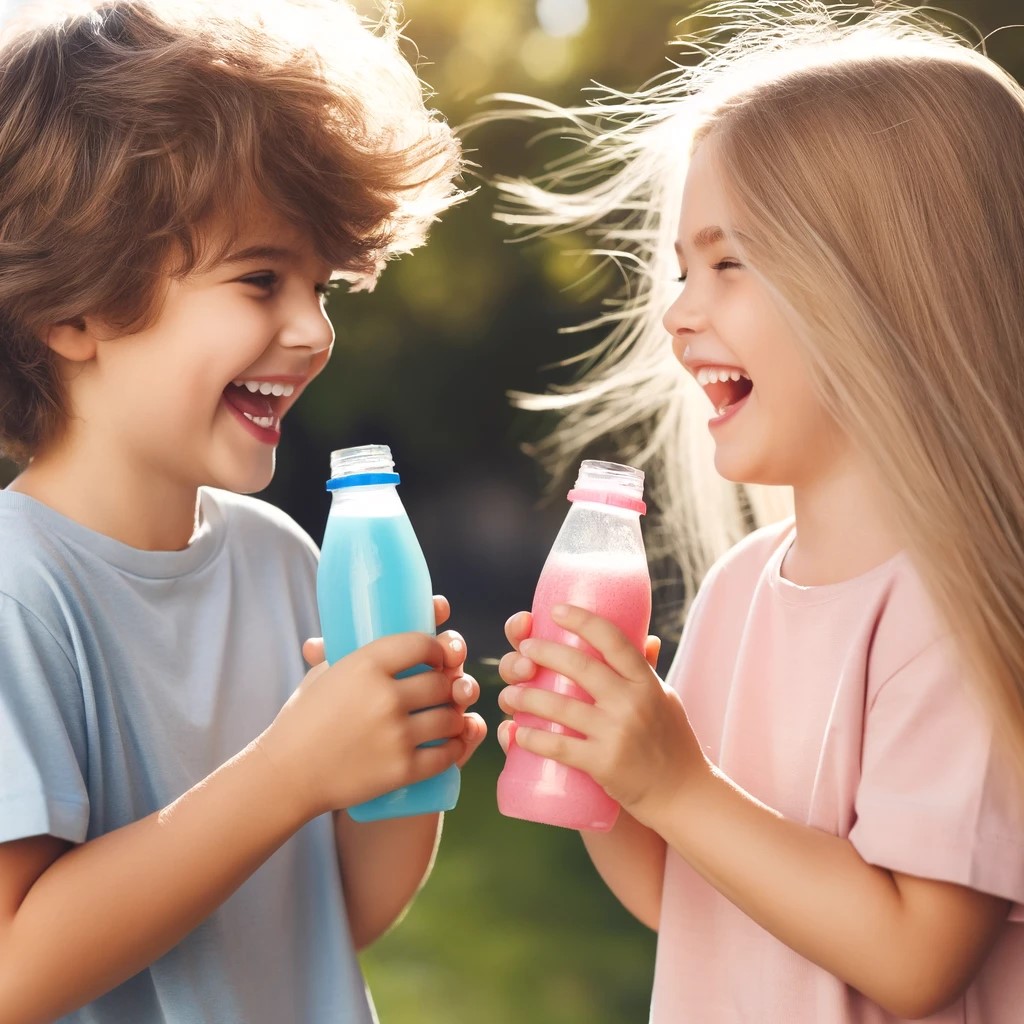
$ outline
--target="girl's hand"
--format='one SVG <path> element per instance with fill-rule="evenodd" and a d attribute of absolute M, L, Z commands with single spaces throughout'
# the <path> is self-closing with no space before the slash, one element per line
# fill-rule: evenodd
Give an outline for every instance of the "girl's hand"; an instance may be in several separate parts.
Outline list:
<path fill-rule="evenodd" d="M 466 709 L 476 703 L 480 695 L 480 688 L 476 679 L 464 672 L 467 649 L 464 639 L 457 632 L 449 630 L 437 636 L 447 652 L 443 669 L 452 681 L 452 702 L 463 714 L 463 732 L 461 738 L 466 750 L 454 762 L 460 768 L 465 764 L 486 737 L 487 727 L 482 717 L 475 713 L 466 713 Z M 311 668 L 325 661 L 323 638 L 310 638 L 305 641 L 302 648 L 303 656 Z M 436 626 L 440 626 L 450 617 L 450 604 L 443 595 L 435 595 L 433 599 Z"/>
<path fill-rule="evenodd" d="M 528 681 L 534 674 L 536 666 L 526 658 L 518 656 L 520 643 L 529 637 L 532 630 L 532 613 L 523 610 L 512 615 L 505 624 L 506 637 L 514 651 L 503 657 L 499 665 L 499 675 L 505 684 L 512 685 Z M 656 668 L 662 644 L 661 639 L 654 635 L 649 635 L 645 643 L 645 657 L 652 670 Z M 507 754 L 510 741 L 516 729 L 515 723 L 509 718 L 499 724 L 497 731 L 497 739 L 503 751 Z"/>
<path fill-rule="evenodd" d="M 551 613 L 557 625 L 578 636 L 604 657 L 607 665 L 570 646 L 524 636 L 528 625 L 521 613 L 510 620 L 506 631 L 519 652 L 504 656 L 498 671 L 509 685 L 499 697 L 499 705 L 508 713 L 528 712 L 582 734 L 580 738 L 516 726 L 514 741 L 527 750 L 588 773 L 635 818 L 648 825 L 658 817 L 659 810 L 677 798 L 682 788 L 711 778 L 711 770 L 690 727 L 678 695 L 662 683 L 652 668 L 660 644 L 652 637 L 643 656 L 612 623 L 582 609 L 564 605 Z M 539 665 L 570 678 L 595 700 L 593 704 L 533 687 L 514 685 L 530 679 Z"/>

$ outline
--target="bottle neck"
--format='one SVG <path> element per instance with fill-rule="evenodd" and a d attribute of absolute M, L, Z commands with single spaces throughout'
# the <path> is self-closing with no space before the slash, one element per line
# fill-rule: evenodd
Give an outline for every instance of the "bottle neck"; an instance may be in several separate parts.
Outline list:
<path fill-rule="evenodd" d="M 390 516 L 404 514 L 404 508 L 394 483 L 369 483 L 354 485 L 332 490 L 331 514 L 347 514 L 365 516 Z"/>
<path fill-rule="evenodd" d="M 646 504 L 639 498 L 621 491 L 595 487 L 577 486 L 569 492 L 567 496 L 571 503 L 584 502 L 595 505 L 603 505 L 626 510 L 642 515 L 646 513 Z"/>

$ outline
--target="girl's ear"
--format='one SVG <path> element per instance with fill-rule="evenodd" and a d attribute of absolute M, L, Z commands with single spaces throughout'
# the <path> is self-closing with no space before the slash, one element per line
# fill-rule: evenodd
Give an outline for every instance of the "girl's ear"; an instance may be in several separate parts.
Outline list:
<path fill-rule="evenodd" d="M 80 317 L 76 319 L 56 324 L 48 329 L 45 336 L 45 343 L 53 351 L 62 357 L 73 362 L 86 362 L 95 357 L 97 340 L 86 321 Z"/>

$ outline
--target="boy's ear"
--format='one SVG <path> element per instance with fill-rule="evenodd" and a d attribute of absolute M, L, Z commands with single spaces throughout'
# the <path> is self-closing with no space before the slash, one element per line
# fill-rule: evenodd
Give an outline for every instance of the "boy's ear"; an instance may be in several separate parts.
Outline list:
<path fill-rule="evenodd" d="M 91 360 L 95 356 L 97 344 L 95 336 L 83 318 L 78 318 L 53 325 L 46 332 L 45 343 L 54 352 L 71 362 L 83 362 Z"/>

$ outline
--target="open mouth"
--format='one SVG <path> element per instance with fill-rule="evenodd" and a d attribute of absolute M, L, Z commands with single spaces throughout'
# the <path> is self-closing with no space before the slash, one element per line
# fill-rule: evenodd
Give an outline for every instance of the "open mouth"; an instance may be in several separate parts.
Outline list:
<path fill-rule="evenodd" d="M 738 405 L 749 396 L 753 389 L 752 381 L 744 371 L 734 367 L 715 367 L 703 366 L 694 373 L 698 383 L 708 396 L 718 415 L 722 416 Z"/>
<path fill-rule="evenodd" d="M 280 431 L 280 421 L 283 410 L 284 401 L 294 393 L 294 385 L 277 382 L 248 380 L 233 382 L 224 389 L 224 398 L 227 404 L 247 421 L 262 430 L 276 432 Z"/>

